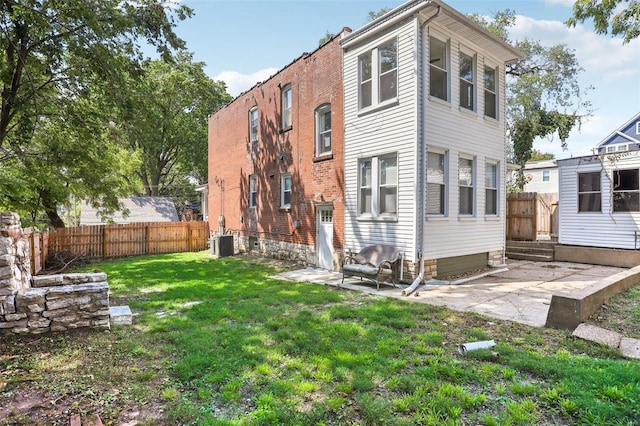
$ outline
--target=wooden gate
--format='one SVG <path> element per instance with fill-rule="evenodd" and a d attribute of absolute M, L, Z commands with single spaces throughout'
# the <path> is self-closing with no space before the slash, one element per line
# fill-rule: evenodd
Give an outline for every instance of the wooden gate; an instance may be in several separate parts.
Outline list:
<path fill-rule="evenodd" d="M 537 239 L 543 238 L 553 240 L 558 238 L 558 226 L 559 222 L 558 217 L 558 193 L 537 193 L 536 201 L 537 205 L 537 218 L 536 225 Z"/>
<path fill-rule="evenodd" d="M 506 234 L 507 240 L 518 240 L 535 241 L 537 236 L 537 212 L 536 193 L 524 192 L 523 193 L 509 194 L 507 198 L 507 232 Z"/>
<path fill-rule="evenodd" d="M 558 237 L 558 194 L 554 193 L 548 193 L 540 194 L 533 192 L 522 192 L 524 193 L 509 194 L 507 198 L 507 231 L 506 236 L 507 240 L 534 241 L 540 238 L 553 240 Z"/>

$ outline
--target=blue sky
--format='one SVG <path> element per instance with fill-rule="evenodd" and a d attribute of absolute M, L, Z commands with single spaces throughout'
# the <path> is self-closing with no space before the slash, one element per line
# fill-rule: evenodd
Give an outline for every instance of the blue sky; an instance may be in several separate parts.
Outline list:
<path fill-rule="evenodd" d="M 397 7 L 404 0 L 182 0 L 195 11 L 195 16 L 179 24 L 175 32 L 187 42 L 187 48 L 195 54 L 195 60 L 207 63 L 206 71 L 213 79 L 226 81 L 229 93 L 234 96 L 267 78 L 305 52 L 309 52 L 317 48 L 318 42 L 327 32 L 336 33 L 346 26 L 354 30 L 365 24 L 368 12 Z M 478 13 L 489 16 L 495 12 L 509 8 L 518 14 L 516 28 L 510 33 L 513 40 L 531 38 L 549 45 L 562 43 L 573 49 L 584 71 L 580 76 L 582 86 L 594 86 L 587 98 L 593 103 L 594 114 L 580 131 L 574 131 L 568 140 L 569 151 L 562 151 L 558 140 L 539 140 L 534 146 L 542 151 L 554 153 L 559 158 L 590 154 L 593 147 L 640 111 L 640 38 L 624 46 L 620 39 L 595 35 L 589 23 L 570 29 L 563 24 L 571 15 L 572 0 L 499 0 L 489 1 L 467 0 L 445 0 L 449 5 L 463 13 Z"/>

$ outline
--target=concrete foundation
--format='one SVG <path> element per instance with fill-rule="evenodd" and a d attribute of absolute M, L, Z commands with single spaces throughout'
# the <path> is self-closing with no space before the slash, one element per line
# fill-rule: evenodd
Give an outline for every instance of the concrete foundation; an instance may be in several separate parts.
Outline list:
<path fill-rule="evenodd" d="M 555 328 L 568 329 L 574 329 L 581 323 L 585 321 L 606 301 L 611 297 L 628 289 L 634 286 L 640 282 L 640 265 L 628 270 L 600 280 L 593 284 L 570 294 L 554 294 L 552 297 L 546 321 L 546 326 Z"/>
<path fill-rule="evenodd" d="M 555 245 L 554 260 L 556 261 L 582 263 L 609 266 L 631 268 L 640 264 L 640 251 L 619 249 L 589 247 L 565 245 Z"/>

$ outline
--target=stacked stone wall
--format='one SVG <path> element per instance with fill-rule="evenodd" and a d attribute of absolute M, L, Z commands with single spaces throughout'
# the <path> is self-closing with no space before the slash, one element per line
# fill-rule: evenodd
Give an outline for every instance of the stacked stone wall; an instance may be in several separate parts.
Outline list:
<path fill-rule="evenodd" d="M 106 273 L 84 273 L 53 275 L 32 277 L 30 273 L 29 243 L 22 232 L 18 215 L 2 212 L 0 216 L 0 336 L 5 333 L 28 334 L 38 334 L 51 331 L 62 331 L 84 327 L 103 329 L 110 329 L 109 300 L 109 289 Z"/>

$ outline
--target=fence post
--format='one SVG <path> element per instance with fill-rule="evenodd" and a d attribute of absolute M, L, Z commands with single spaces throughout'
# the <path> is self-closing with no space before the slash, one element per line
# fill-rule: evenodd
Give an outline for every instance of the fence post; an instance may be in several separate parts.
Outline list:
<path fill-rule="evenodd" d="M 192 243 L 192 238 L 190 226 L 190 222 L 184 222 L 186 225 L 187 241 L 188 239 L 187 245 L 188 243 L 188 251 L 190 252 L 194 251 L 192 249 L 193 244 Z"/>
<path fill-rule="evenodd" d="M 106 225 L 102 225 L 102 230 L 103 250 L 103 258 L 108 258 L 108 250 L 107 233 L 107 229 Z"/>

